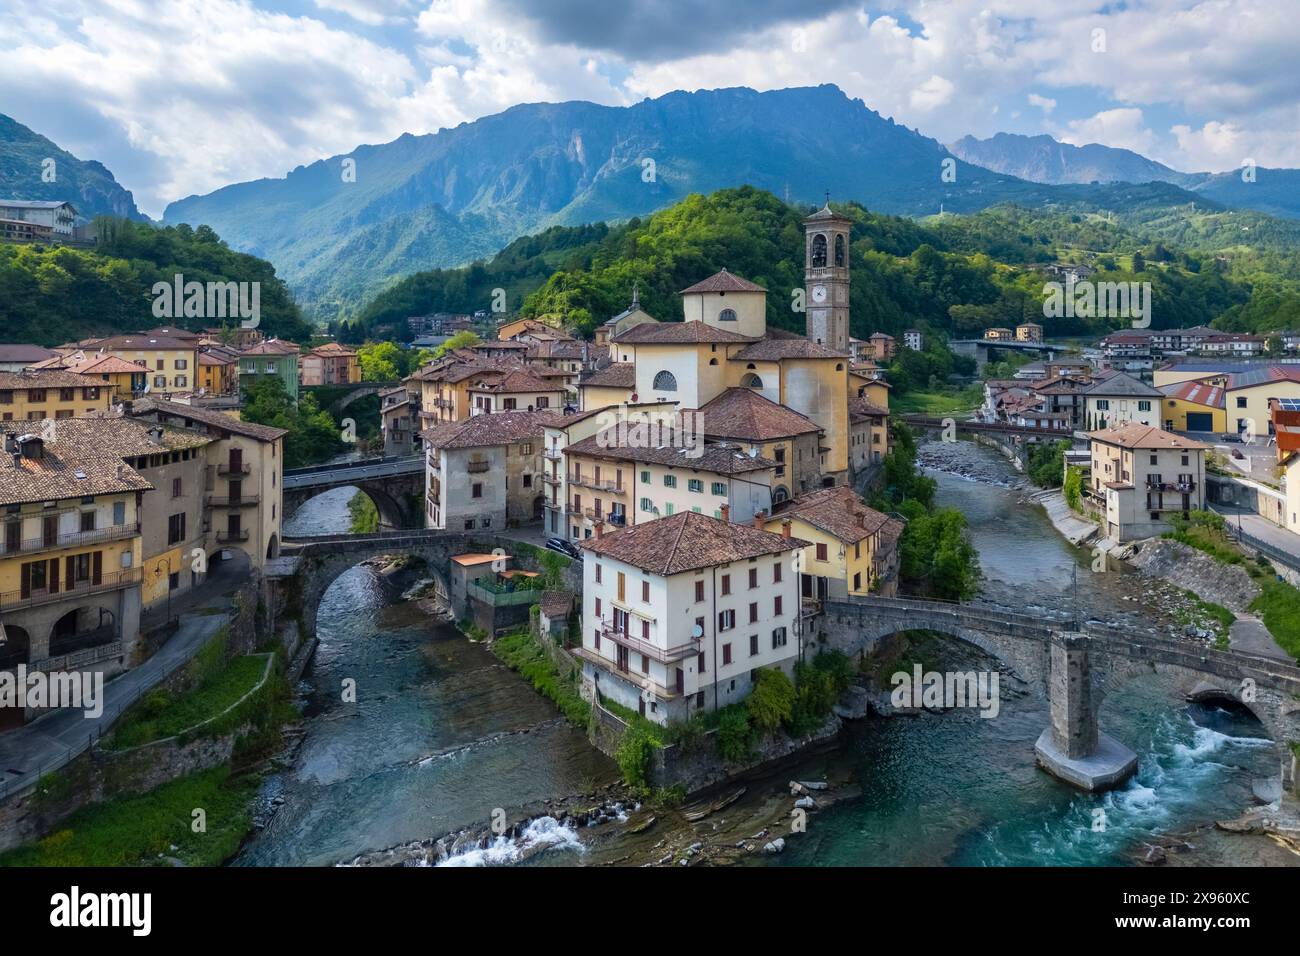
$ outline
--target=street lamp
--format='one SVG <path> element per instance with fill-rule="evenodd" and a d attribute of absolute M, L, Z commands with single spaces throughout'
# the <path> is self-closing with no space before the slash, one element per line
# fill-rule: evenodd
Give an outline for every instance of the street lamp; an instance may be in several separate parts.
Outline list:
<path fill-rule="evenodd" d="M 161 577 L 162 572 L 161 567 L 162 563 L 166 562 L 167 572 L 166 620 L 167 625 L 171 623 L 170 600 L 171 589 L 170 578 L 172 571 L 171 558 L 168 556 L 161 559 L 156 563 L 155 570 L 155 578 Z"/>

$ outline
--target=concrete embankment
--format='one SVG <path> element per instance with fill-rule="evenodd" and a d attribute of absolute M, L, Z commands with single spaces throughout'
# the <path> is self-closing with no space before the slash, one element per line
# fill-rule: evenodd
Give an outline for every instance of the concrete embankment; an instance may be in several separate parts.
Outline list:
<path fill-rule="evenodd" d="M 1043 491 L 1028 496 L 1029 501 L 1041 505 L 1055 529 L 1073 545 L 1078 546 L 1091 543 L 1097 539 L 1100 529 L 1096 524 L 1077 515 L 1071 508 L 1060 491 Z"/>

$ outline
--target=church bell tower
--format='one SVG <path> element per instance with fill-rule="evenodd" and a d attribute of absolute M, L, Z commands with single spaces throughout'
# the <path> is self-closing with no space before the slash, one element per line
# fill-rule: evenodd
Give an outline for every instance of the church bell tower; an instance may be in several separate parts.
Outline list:
<path fill-rule="evenodd" d="M 805 285 L 806 326 L 808 338 L 836 352 L 849 354 L 849 237 L 851 220 L 831 210 L 828 201 L 821 209 L 804 220 L 806 239 Z"/>

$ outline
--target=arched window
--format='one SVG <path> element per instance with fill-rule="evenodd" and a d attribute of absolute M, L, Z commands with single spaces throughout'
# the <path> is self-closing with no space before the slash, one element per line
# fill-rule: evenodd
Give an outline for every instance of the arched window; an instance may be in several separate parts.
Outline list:
<path fill-rule="evenodd" d="M 772 498 L 773 502 L 776 503 L 784 501 L 789 498 L 789 491 L 783 486 L 779 486 L 773 491 Z"/>
<path fill-rule="evenodd" d="M 757 389 L 762 389 L 763 385 L 760 377 L 756 374 L 750 373 L 743 377 L 741 383 L 742 387 Z"/>
<path fill-rule="evenodd" d="M 737 317 L 736 313 L 733 309 L 725 308 L 718 315 L 719 321 L 729 322 L 733 322 L 737 321 Z"/>
<path fill-rule="evenodd" d="M 844 366 L 843 363 L 837 363 L 835 371 L 840 371 L 844 370 Z"/>
<path fill-rule="evenodd" d="M 656 374 L 653 383 L 653 388 L 657 391 L 677 391 L 677 383 L 675 378 L 671 372 L 664 370 Z"/>
<path fill-rule="evenodd" d="M 708 364 L 711 366 L 718 366 L 718 359 L 715 357 L 710 359 Z"/>
<path fill-rule="evenodd" d="M 814 236 L 812 241 L 811 262 L 812 267 L 817 268 L 825 267 L 827 262 L 827 244 L 825 235 L 818 234 Z"/>
<path fill-rule="evenodd" d="M 834 262 L 837 267 L 843 267 L 845 264 L 845 241 L 842 234 L 835 237 L 834 250 Z"/>

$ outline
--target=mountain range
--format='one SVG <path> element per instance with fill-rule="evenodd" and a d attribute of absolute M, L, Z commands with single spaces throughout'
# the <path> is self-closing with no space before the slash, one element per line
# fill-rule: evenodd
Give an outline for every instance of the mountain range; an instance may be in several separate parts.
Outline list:
<path fill-rule="evenodd" d="M 145 219 L 136 206 L 132 193 L 121 186 L 110 171 L 98 161 L 80 159 L 60 147 L 47 138 L 5 115 L 0 114 L 0 198 L 19 198 L 29 200 L 59 200 L 72 202 L 83 218 L 90 219 L 98 215 L 108 215 L 137 220 Z"/>
<path fill-rule="evenodd" d="M 1079 146 L 1061 142 L 1046 134 L 1033 136 L 1000 133 L 983 140 L 967 136 L 947 146 L 953 154 L 972 164 L 1036 183 L 1059 185 L 1063 184 L 1168 182 L 1233 208 L 1246 208 L 1288 218 L 1300 218 L 1300 170 L 1257 167 L 1245 174 L 1243 170 L 1215 173 L 1184 173 L 1127 149 L 1091 144 Z"/>
<path fill-rule="evenodd" d="M 164 224 L 210 225 L 233 249 L 269 260 L 311 317 L 320 322 L 358 315 L 377 295 L 407 275 L 488 259 L 515 239 L 559 226 L 624 222 L 663 209 L 687 196 L 749 184 L 791 202 L 855 201 L 881 213 L 920 217 L 943 212 L 969 213 L 1011 202 L 1021 207 L 1164 220 L 1166 233 L 1197 215 L 1209 214 L 1223 237 L 1225 213 L 1254 209 L 1279 217 L 1300 217 L 1300 171 L 1259 169 L 1254 183 L 1236 173 L 1183 173 L 1126 150 L 1010 134 L 944 145 L 879 114 L 832 85 L 761 92 L 740 88 L 671 93 L 622 108 L 587 103 L 527 104 L 432 134 L 403 136 L 299 167 L 280 178 L 243 182 L 171 203 L 162 215 Z M 31 198 L 72 198 L 88 214 L 106 212 L 141 219 L 130 196 L 99 163 L 81 161 L 9 118 L 0 116 L 0 192 Z M 1278 237 L 1289 250 L 1293 225 L 1259 217 L 1230 232 Z M 59 157 L 58 189 L 31 179 L 45 153 Z M 1207 247 L 1185 235 L 1171 235 L 1185 246 Z"/>

